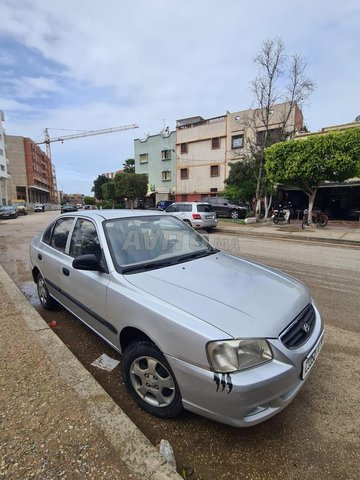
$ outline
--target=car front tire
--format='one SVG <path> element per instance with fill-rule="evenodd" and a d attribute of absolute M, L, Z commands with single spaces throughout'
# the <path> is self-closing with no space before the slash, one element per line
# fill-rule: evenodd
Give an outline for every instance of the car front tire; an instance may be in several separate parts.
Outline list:
<path fill-rule="evenodd" d="M 183 410 L 181 395 L 177 382 L 169 364 L 164 356 L 160 351 L 153 343 L 145 341 L 131 343 L 125 350 L 123 356 L 122 369 L 122 373 L 125 385 L 133 399 L 146 411 L 156 416 L 164 418 L 170 418 L 178 416 Z"/>
<path fill-rule="evenodd" d="M 55 299 L 53 299 L 50 295 L 45 281 L 41 274 L 39 272 L 37 279 L 37 289 L 40 302 L 42 307 L 47 310 L 53 310 L 57 308 L 58 304 Z"/>

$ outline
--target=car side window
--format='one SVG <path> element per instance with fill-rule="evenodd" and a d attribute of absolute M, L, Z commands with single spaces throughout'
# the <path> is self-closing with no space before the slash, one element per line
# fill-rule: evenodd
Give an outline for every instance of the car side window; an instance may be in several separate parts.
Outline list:
<path fill-rule="evenodd" d="M 54 248 L 61 252 L 65 252 L 65 249 L 69 232 L 73 222 L 73 218 L 69 217 L 65 218 L 62 218 L 57 221 L 54 227 L 53 233 L 51 239 L 50 245 Z"/>
<path fill-rule="evenodd" d="M 54 227 L 54 224 L 53 224 L 49 226 L 43 235 L 42 241 L 47 244 L 50 245 L 51 237 Z"/>
<path fill-rule="evenodd" d="M 173 205 L 171 205 L 166 209 L 166 213 L 167 212 L 169 213 L 178 211 L 177 206 Z"/>
<path fill-rule="evenodd" d="M 74 258 L 80 255 L 91 254 L 95 254 L 98 260 L 102 259 L 101 258 L 101 249 L 100 244 L 95 225 L 91 221 L 84 219 L 79 218 L 77 221 L 72 235 L 69 254 Z"/>

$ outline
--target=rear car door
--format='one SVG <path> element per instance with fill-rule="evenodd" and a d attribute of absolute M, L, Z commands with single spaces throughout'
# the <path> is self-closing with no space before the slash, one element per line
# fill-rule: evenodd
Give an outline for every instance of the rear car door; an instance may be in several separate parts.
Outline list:
<path fill-rule="evenodd" d="M 41 249 L 34 254 L 37 256 L 36 263 L 47 285 L 50 295 L 61 301 L 61 289 L 62 267 L 63 261 L 66 261 L 67 255 L 66 257 L 65 251 L 68 239 L 69 233 L 72 228 L 74 221 L 74 217 L 64 217 L 60 218 L 46 230 L 42 238 Z"/>

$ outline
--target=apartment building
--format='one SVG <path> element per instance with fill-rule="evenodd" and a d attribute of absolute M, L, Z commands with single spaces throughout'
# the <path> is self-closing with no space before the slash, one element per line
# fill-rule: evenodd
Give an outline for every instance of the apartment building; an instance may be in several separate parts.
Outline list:
<path fill-rule="evenodd" d="M 225 189 L 225 181 L 229 174 L 231 162 L 240 161 L 246 153 L 250 153 L 250 146 L 259 145 L 263 142 L 266 129 L 263 117 L 264 111 L 259 109 L 250 109 L 232 113 L 228 112 L 224 115 L 208 119 L 197 116 L 178 120 L 176 126 L 176 200 L 187 201 L 198 201 L 207 196 L 216 196 Z M 292 110 L 289 103 L 276 104 L 269 113 L 268 133 L 271 137 L 276 138 L 285 131 L 292 134 L 302 129 L 303 123 L 303 117 L 300 109 L 296 105 Z"/>
<path fill-rule="evenodd" d="M 0 206 L 8 204 L 8 182 L 9 178 L 8 171 L 8 162 L 6 152 L 5 131 L 2 124 L 5 120 L 4 114 L 0 109 Z"/>
<path fill-rule="evenodd" d="M 38 145 L 29 138 L 18 136 L 6 135 L 7 157 L 9 161 L 9 170 L 11 174 L 9 182 L 9 203 L 25 202 L 28 203 L 54 203 L 57 201 L 56 188 L 53 171 L 53 166 L 48 156 L 40 149 Z"/>
<path fill-rule="evenodd" d="M 166 128 L 160 134 L 148 136 L 146 139 L 134 139 L 135 172 L 141 174 L 148 174 L 148 185 L 147 202 L 149 206 L 155 206 L 159 200 L 173 200 L 176 186 L 176 161 L 175 142 L 176 132 Z"/>
<path fill-rule="evenodd" d="M 191 117 L 177 120 L 176 127 L 176 201 L 199 201 L 203 197 L 211 194 L 215 195 L 223 190 L 224 182 L 227 177 L 226 161 L 227 129 L 227 115 L 211 118 L 206 120 L 200 116 Z"/>

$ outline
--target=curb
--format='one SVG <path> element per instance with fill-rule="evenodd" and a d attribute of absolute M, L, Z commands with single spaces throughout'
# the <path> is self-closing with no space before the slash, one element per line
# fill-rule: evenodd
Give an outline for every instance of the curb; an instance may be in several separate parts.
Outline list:
<path fill-rule="evenodd" d="M 62 342 L 27 300 L 0 264 L 0 282 L 8 298 L 8 303 L 13 305 L 22 319 L 27 325 L 35 340 L 46 353 L 50 359 L 52 364 L 64 382 L 72 388 L 81 401 L 85 405 L 86 413 L 98 429 L 102 432 L 116 452 L 120 459 L 135 477 L 152 480 L 176 480 L 182 478 L 167 463 L 152 444 L 113 400 Z"/>
<path fill-rule="evenodd" d="M 236 229 L 217 227 L 213 233 L 221 233 L 241 235 L 269 239 L 269 240 L 280 239 L 299 241 L 310 242 L 315 242 L 337 244 L 351 246 L 360 246 L 360 241 L 354 240 L 338 239 L 319 237 L 313 237 L 315 236 L 308 237 L 297 235 L 282 234 L 262 233 L 240 231 Z"/>

